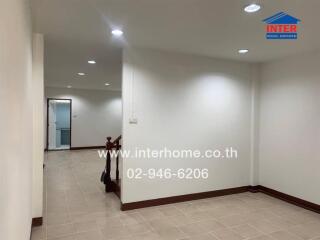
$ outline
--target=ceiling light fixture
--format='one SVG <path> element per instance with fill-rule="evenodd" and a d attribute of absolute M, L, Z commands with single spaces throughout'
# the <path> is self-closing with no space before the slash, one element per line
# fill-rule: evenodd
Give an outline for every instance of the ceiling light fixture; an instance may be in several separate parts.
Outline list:
<path fill-rule="evenodd" d="M 254 4 L 246 5 L 248 6 L 244 7 L 244 11 L 250 13 L 256 12 L 260 10 L 261 8 L 262 7 L 258 4 L 252 3 Z"/>
<path fill-rule="evenodd" d="M 91 64 L 96 64 L 96 61 L 94 60 L 89 60 L 88 63 Z"/>
<path fill-rule="evenodd" d="M 113 35 L 118 37 L 123 35 L 123 31 L 119 29 L 114 29 L 114 31 L 113 29 L 111 33 L 113 34 Z"/>
<path fill-rule="evenodd" d="M 72 88 L 72 86 L 70 85 L 68 85 L 67 88 Z"/>
<path fill-rule="evenodd" d="M 249 50 L 247 49 L 241 49 L 237 51 L 239 52 L 237 53 L 243 54 L 248 53 Z"/>
<path fill-rule="evenodd" d="M 78 75 L 81 76 L 85 76 L 86 74 L 82 72 L 79 72 Z"/>
<path fill-rule="evenodd" d="M 109 83 L 105 83 L 105 86 L 109 86 L 110 84 Z"/>

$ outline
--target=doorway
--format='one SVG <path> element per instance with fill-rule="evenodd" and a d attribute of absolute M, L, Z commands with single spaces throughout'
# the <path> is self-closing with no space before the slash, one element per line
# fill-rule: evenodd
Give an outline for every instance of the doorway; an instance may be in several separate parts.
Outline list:
<path fill-rule="evenodd" d="M 65 150 L 71 148 L 71 125 L 72 103 L 72 99 L 55 99 L 49 98 L 47 102 L 47 150 Z"/>

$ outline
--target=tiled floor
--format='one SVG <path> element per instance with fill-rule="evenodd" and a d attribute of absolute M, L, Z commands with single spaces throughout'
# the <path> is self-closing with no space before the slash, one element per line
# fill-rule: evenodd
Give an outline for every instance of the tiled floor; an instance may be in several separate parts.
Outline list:
<path fill-rule="evenodd" d="M 45 184 L 45 199 L 44 226 L 33 229 L 32 240 L 106 240 L 110 239 L 129 240 L 172 240 L 176 239 L 203 240 L 241 240 L 245 239 L 260 240 L 297 240 L 305 239 L 320 240 L 320 215 L 310 212 L 259 193 L 246 193 L 222 197 L 168 205 L 125 212 L 119 211 L 119 199 L 114 195 L 104 193 L 104 185 L 99 182 L 100 174 L 104 166 L 104 161 L 100 160 L 95 150 L 88 151 L 71 151 L 51 152 L 46 155 Z"/>

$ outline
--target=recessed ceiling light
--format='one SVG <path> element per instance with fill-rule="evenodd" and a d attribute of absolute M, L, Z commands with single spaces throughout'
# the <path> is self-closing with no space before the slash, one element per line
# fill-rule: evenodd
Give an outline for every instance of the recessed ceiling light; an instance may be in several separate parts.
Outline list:
<path fill-rule="evenodd" d="M 81 72 L 78 73 L 79 76 L 82 76 L 87 75 L 85 73 Z"/>
<path fill-rule="evenodd" d="M 254 4 L 247 5 L 244 9 L 245 12 L 251 13 L 259 11 L 261 8 L 261 6 L 257 4 L 253 3 Z"/>
<path fill-rule="evenodd" d="M 89 60 L 88 63 L 91 64 L 96 64 L 96 61 L 94 60 Z"/>
<path fill-rule="evenodd" d="M 239 52 L 237 53 L 243 54 L 248 53 L 249 50 L 247 49 L 241 49 L 237 51 Z"/>
<path fill-rule="evenodd" d="M 72 88 L 72 86 L 70 85 L 68 85 L 67 88 Z"/>
<path fill-rule="evenodd" d="M 105 83 L 105 86 L 109 86 L 110 84 L 109 83 Z"/>
<path fill-rule="evenodd" d="M 122 36 L 123 35 L 123 31 L 119 29 L 114 29 L 114 31 L 113 29 L 111 33 L 115 36 Z"/>

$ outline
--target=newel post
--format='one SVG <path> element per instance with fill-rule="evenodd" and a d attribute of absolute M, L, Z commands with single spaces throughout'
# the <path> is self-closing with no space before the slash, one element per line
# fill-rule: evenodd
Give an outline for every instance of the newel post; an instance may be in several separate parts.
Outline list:
<path fill-rule="evenodd" d="M 116 179 L 118 182 L 119 178 L 119 156 L 120 144 L 118 140 L 116 143 L 117 156 L 116 159 Z"/>

